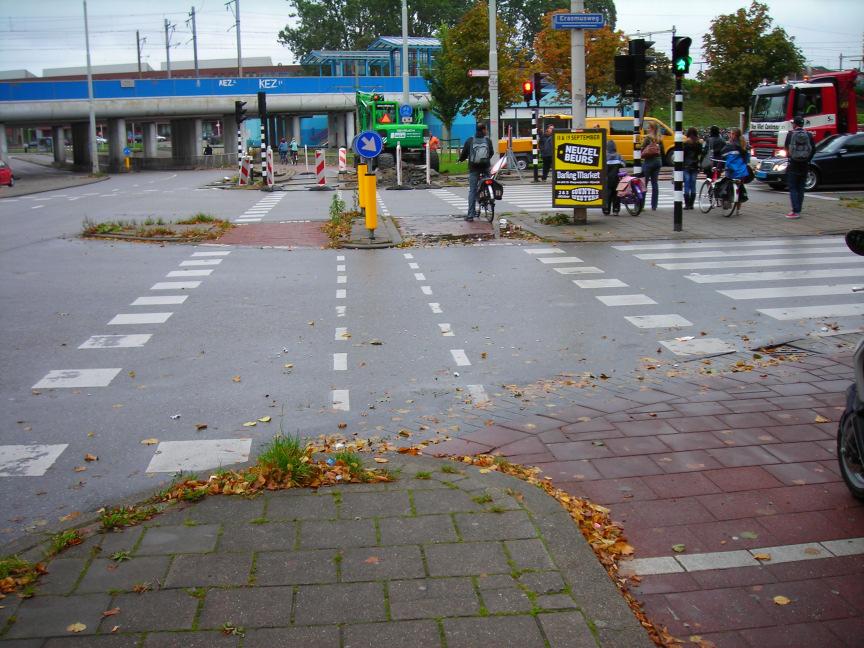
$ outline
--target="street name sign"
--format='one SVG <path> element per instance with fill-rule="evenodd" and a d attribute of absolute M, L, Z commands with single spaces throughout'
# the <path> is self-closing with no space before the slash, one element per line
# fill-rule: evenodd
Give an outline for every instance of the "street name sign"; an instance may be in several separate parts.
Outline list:
<path fill-rule="evenodd" d="M 605 24 L 605 18 L 603 14 L 597 13 L 577 13 L 575 14 L 553 14 L 552 25 L 553 29 L 601 29 Z"/>
<path fill-rule="evenodd" d="M 467 73 L 469 77 L 489 77 L 489 69 L 469 69 Z"/>
<path fill-rule="evenodd" d="M 383 148 L 383 141 L 379 134 L 373 131 L 360 132 L 353 141 L 353 147 L 354 151 L 358 156 L 366 158 L 373 158 L 378 156 L 381 152 Z"/>
<path fill-rule="evenodd" d="M 606 179 L 605 161 L 606 133 L 605 129 L 583 129 L 568 131 L 559 131 L 554 133 L 553 181 L 553 207 L 593 207 L 602 206 Z"/>

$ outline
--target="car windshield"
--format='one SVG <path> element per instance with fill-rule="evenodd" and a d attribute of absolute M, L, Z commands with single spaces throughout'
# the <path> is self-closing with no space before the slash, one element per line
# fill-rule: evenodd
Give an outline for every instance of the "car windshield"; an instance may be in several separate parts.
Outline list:
<path fill-rule="evenodd" d="M 7 165 L 3 160 L 0 160 L 0 168 L 4 168 L 8 166 Z"/>
<path fill-rule="evenodd" d="M 786 111 L 787 93 L 771 95 L 765 94 L 754 95 L 752 102 L 751 121 L 764 122 L 781 121 L 785 120 Z"/>
<path fill-rule="evenodd" d="M 831 153 L 841 149 L 846 138 L 841 135 L 835 134 L 821 141 L 816 147 L 816 152 L 820 152 Z"/>

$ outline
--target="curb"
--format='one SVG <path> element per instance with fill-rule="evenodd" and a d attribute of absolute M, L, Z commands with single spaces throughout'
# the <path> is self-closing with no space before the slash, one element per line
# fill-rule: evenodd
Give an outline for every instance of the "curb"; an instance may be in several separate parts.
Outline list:
<path fill-rule="evenodd" d="M 35 189 L 31 191 L 26 191 L 22 193 L 17 193 L 10 195 L 4 195 L 0 196 L 0 200 L 8 198 L 17 198 L 23 196 L 33 195 L 66 189 L 75 188 L 81 186 L 86 186 L 111 179 L 111 175 L 105 175 L 97 178 L 92 178 L 88 176 L 86 181 L 72 184 L 44 189 Z"/>
<path fill-rule="evenodd" d="M 341 241 L 339 247 L 343 249 L 380 249 L 396 247 L 403 243 L 403 239 L 391 216 L 383 216 L 380 221 L 386 231 L 385 238 L 377 239 L 373 242 L 366 236 L 356 236 L 359 234 L 364 234 L 368 231 L 356 220 L 352 229 L 352 238 L 346 241 Z"/>

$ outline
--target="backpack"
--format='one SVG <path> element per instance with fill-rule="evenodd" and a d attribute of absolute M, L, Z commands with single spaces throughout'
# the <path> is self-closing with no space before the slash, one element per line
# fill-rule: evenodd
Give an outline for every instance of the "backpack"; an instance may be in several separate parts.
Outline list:
<path fill-rule="evenodd" d="M 483 165 L 487 165 L 490 163 L 492 151 L 491 150 L 490 141 L 487 137 L 480 138 L 474 137 L 469 152 L 468 160 L 470 164 L 479 166 Z"/>
<path fill-rule="evenodd" d="M 809 161 L 813 148 L 809 133 L 801 129 L 795 129 L 792 133 L 789 144 L 789 160 L 797 162 L 805 162 Z"/>

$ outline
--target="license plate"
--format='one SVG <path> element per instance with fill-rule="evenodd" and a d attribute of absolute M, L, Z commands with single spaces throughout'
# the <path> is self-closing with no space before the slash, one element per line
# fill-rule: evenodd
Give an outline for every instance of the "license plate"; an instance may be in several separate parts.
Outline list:
<path fill-rule="evenodd" d="M 767 172 L 762 171 L 758 171 L 755 173 L 755 177 L 761 179 L 767 178 Z"/>

